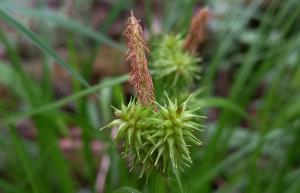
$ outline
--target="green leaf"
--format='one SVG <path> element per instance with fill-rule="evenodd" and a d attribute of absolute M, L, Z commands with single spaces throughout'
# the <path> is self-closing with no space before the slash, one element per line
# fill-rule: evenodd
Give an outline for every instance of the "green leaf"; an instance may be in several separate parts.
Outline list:
<path fill-rule="evenodd" d="M 5 192 L 15 193 L 22 192 L 22 191 L 19 187 L 14 184 L 3 179 L 0 179 L 0 189 L 4 191 Z"/>
<path fill-rule="evenodd" d="M 202 98 L 197 100 L 196 102 L 197 104 L 198 105 L 202 107 L 216 107 L 226 109 L 236 113 L 237 114 L 243 118 L 244 118 L 250 122 L 253 126 L 257 126 L 257 121 L 251 116 L 242 108 L 233 102 L 228 99 L 223 98 L 219 97 L 205 97 L 207 98 Z"/>
<path fill-rule="evenodd" d="M 95 92 L 98 90 L 118 84 L 124 82 L 128 79 L 128 75 L 124 75 L 116 78 L 106 79 L 106 81 L 97 85 L 93 86 L 81 91 L 69 96 L 57 101 L 53 103 L 48 104 L 32 110 L 8 117 L 3 120 L 0 121 L 0 123 L 4 125 L 16 122 L 17 121 L 25 118 L 31 116 L 38 114 L 55 109 L 60 107 L 70 102 L 78 99 L 82 97 Z"/>
<path fill-rule="evenodd" d="M 219 172 L 223 170 L 224 168 L 228 168 L 240 160 L 244 157 L 251 152 L 254 147 L 255 143 L 250 143 L 242 148 L 238 151 L 236 153 L 232 154 L 225 159 L 220 162 L 216 165 L 209 171 L 202 176 L 202 177 L 192 184 L 192 185 L 190 189 L 194 190 L 191 192 L 196 192 L 201 186 L 209 181 L 219 174 Z"/>
<path fill-rule="evenodd" d="M 180 175 L 177 170 L 173 169 L 173 171 L 176 181 L 178 185 L 178 187 L 181 193 L 184 193 L 183 187 L 180 177 Z"/>
<path fill-rule="evenodd" d="M 22 24 L 7 13 L 2 9 L 0 7 L 0 20 L 2 20 L 20 32 L 31 41 L 38 47 L 48 55 L 51 57 L 59 64 L 64 68 L 73 76 L 84 85 L 89 88 L 89 85 L 87 81 L 76 71 L 68 64 L 58 55 L 57 55 L 53 49 L 36 34 Z"/>
<path fill-rule="evenodd" d="M 16 11 L 20 14 L 28 16 L 33 17 L 44 22 L 53 23 L 54 25 L 62 27 L 71 31 L 72 32 L 77 33 L 83 36 L 94 39 L 98 42 L 101 42 L 111 47 L 122 51 L 126 49 L 125 48 L 124 46 L 116 42 L 112 39 L 107 36 L 103 33 L 95 31 L 88 26 L 81 23 L 65 16 L 57 13 L 48 9 L 36 9 L 24 8 L 20 9 L 19 7 L 8 7 L 11 11 Z"/>
<path fill-rule="evenodd" d="M 13 86 L 12 77 L 13 77 L 13 73 L 14 73 L 12 68 L 7 64 L 0 62 L 0 70 L 1 74 L 0 79 L 0 83 L 1 83 L 7 86 Z"/>

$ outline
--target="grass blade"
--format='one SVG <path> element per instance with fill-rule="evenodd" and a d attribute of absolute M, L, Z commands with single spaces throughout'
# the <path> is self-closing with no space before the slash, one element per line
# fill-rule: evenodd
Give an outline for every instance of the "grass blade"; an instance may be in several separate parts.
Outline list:
<path fill-rule="evenodd" d="M 50 104 L 45 105 L 27 112 L 21 113 L 20 114 L 9 117 L 0 122 L 4 125 L 11 123 L 13 123 L 17 121 L 25 118 L 31 116 L 38 114 L 55 109 L 60 107 L 72 101 L 77 100 L 77 99 L 92 93 L 98 90 L 118 84 L 124 82 L 128 79 L 128 75 L 124 75 L 119 77 L 110 79 L 111 80 L 106 80 L 105 82 L 91 87 L 81 91 L 69 96 Z"/>
<path fill-rule="evenodd" d="M 256 120 L 251 116 L 242 108 L 233 102 L 228 99 L 223 98 L 219 97 L 205 97 L 207 98 L 202 98 L 198 100 L 197 101 L 198 106 L 205 107 L 215 107 L 225 109 L 233 112 L 237 114 L 241 117 L 249 121 L 253 126 L 257 127 L 258 124 Z"/>
<path fill-rule="evenodd" d="M 15 8 L 8 8 L 13 11 L 17 10 L 19 14 L 25 15 L 28 16 L 33 17 L 36 19 L 47 22 L 52 23 L 57 26 L 59 26 L 86 37 L 91 38 L 97 41 L 97 42 L 101 42 L 111 47 L 122 51 L 126 49 L 124 46 L 116 42 L 112 39 L 107 36 L 103 33 L 95 31 L 88 26 L 85 25 L 79 22 L 72 19 L 56 13 L 56 12 L 48 10 L 49 9 L 37 9 L 23 8 L 21 9 L 17 7 Z"/>
<path fill-rule="evenodd" d="M 84 85 L 89 88 L 89 85 L 87 81 L 76 71 L 68 64 L 58 55 L 55 52 L 52 48 L 37 35 L 29 29 L 15 19 L 7 13 L 2 9 L 0 7 L 0 19 L 14 28 L 25 36 L 44 52 L 51 57 L 59 64 L 64 68 L 73 76 Z"/>

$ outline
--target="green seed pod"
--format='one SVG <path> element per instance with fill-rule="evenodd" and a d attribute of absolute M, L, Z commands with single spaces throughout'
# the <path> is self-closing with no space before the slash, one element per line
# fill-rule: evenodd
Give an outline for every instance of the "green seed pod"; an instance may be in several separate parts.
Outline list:
<path fill-rule="evenodd" d="M 131 167 L 140 169 L 140 178 L 146 173 L 150 173 L 154 170 L 166 174 L 168 169 L 170 168 L 183 170 L 185 166 L 189 166 L 192 162 L 188 146 L 192 144 L 201 145 L 201 142 L 192 134 L 196 131 L 201 131 L 202 125 L 196 123 L 196 118 L 203 118 L 193 113 L 194 110 L 187 110 L 187 105 L 188 99 L 180 105 L 171 101 L 168 97 L 168 103 L 163 106 L 158 103 L 155 103 L 159 109 L 153 110 L 146 106 L 142 106 L 139 102 L 131 101 L 126 107 L 123 103 L 120 110 L 115 108 L 115 114 L 117 118 L 105 127 L 117 127 L 117 134 L 115 140 L 115 142 L 123 141 L 125 145 L 123 155 L 131 159 Z"/>
<path fill-rule="evenodd" d="M 187 110 L 187 105 L 188 99 L 180 105 L 177 105 L 177 102 L 173 103 L 168 97 L 168 103 L 163 106 L 157 103 L 156 103 L 159 108 L 158 113 L 156 111 L 157 117 L 152 123 L 152 129 L 146 135 L 148 136 L 144 139 L 151 140 L 151 143 L 146 147 L 150 149 L 144 159 L 144 163 L 154 164 L 153 168 L 163 173 L 165 173 L 171 164 L 172 169 L 179 169 L 183 170 L 185 166 L 189 166 L 192 162 L 190 155 L 188 146 L 191 144 L 200 145 L 203 143 L 194 136 L 194 131 L 201 131 L 202 125 L 196 123 L 196 118 L 203 117 L 193 114 L 193 110 Z"/>
<path fill-rule="evenodd" d="M 200 70 L 201 70 L 199 65 L 196 64 L 200 62 L 200 59 L 184 51 L 183 46 L 183 40 L 178 36 L 171 35 L 167 35 L 162 38 L 162 40 L 157 43 L 153 50 L 152 55 L 151 67 L 154 73 L 153 75 L 155 80 L 160 83 L 162 83 L 162 89 L 168 92 L 172 96 L 182 92 L 189 88 L 192 84 L 194 79 L 199 77 Z"/>
<path fill-rule="evenodd" d="M 128 156 L 135 162 L 135 158 L 136 159 L 140 160 L 140 152 L 142 149 L 143 144 L 142 133 L 148 129 L 151 125 L 148 119 L 152 116 L 152 111 L 149 107 L 143 106 L 137 102 L 131 101 L 126 107 L 123 103 L 121 106 L 121 109 L 114 108 L 115 110 L 115 115 L 117 119 L 113 121 L 101 129 L 108 127 L 117 127 L 117 133 L 115 139 L 115 143 L 122 141 L 124 142 L 124 149 L 125 149 L 123 153 L 125 157 Z"/>

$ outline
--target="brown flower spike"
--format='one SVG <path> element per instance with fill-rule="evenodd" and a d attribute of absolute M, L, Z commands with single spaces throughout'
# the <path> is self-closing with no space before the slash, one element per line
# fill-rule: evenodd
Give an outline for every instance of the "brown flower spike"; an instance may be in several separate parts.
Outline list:
<path fill-rule="evenodd" d="M 190 28 L 187 36 L 184 43 L 184 49 L 190 53 L 193 54 L 195 53 L 199 45 L 203 43 L 205 39 L 206 28 L 206 24 L 209 17 L 210 12 L 209 12 L 208 8 L 202 8 L 204 9 L 200 9 L 197 14 L 192 20 L 191 26 Z"/>
<path fill-rule="evenodd" d="M 126 28 L 124 34 L 127 39 L 128 45 L 128 49 L 126 53 L 127 59 L 131 65 L 131 70 L 129 79 L 129 83 L 135 88 L 138 100 L 141 104 L 146 105 L 152 105 L 155 99 L 154 95 L 152 79 L 148 69 L 148 64 L 145 52 L 150 52 L 145 43 L 143 39 L 143 31 L 140 25 L 138 20 L 134 16 L 132 11 L 131 14 L 126 24 Z"/>

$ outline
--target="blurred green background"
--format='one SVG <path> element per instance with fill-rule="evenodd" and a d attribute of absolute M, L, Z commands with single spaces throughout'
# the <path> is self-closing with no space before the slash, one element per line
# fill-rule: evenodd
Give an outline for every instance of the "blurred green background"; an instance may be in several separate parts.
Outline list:
<path fill-rule="evenodd" d="M 203 1 L 189 0 L 45 0 L 0 0 L 0 193 L 50 193 L 54 192 L 65 193 L 141 192 L 156 193 L 184 192 L 189 193 L 300 193 L 300 7 L 300 0 L 209 0 Z M 151 45 L 151 40 L 165 34 L 180 34 L 185 35 L 188 31 L 192 17 L 198 9 L 206 6 L 211 10 L 205 42 L 199 50 L 202 61 L 202 78 L 196 82 L 193 91 L 198 93 L 195 101 L 202 109 L 203 114 L 208 116 L 205 133 L 198 136 L 204 141 L 204 146 L 192 148 L 193 165 L 178 176 L 161 177 L 157 175 L 148 179 L 138 179 L 135 173 L 130 173 L 125 160 L 121 159 L 118 148 L 113 146 L 110 129 L 99 133 L 98 128 L 106 124 L 114 118 L 111 105 L 119 106 L 122 100 L 127 100 L 135 93 L 127 84 L 128 65 L 124 60 L 126 45 L 122 33 L 131 9 L 141 21 L 146 41 Z"/>

